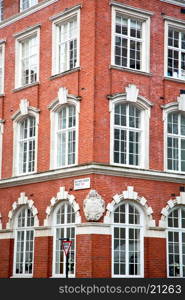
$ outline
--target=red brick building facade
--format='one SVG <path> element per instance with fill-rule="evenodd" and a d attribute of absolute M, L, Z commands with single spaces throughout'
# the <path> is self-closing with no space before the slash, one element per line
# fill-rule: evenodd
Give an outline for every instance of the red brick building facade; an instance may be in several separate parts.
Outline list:
<path fill-rule="evenodd" d="M 185 116 L 185 13 L 185 1 L 177 0 L 154 0 L 150 1 L 138 0 L 29 0 L 0 1 L 1 7 L 0 38 L 0 167 L 1 171 L 0 190 L 0 277 L 65 277 L 66 260 L 61 245 L 61 238 L 68 238 L 72 240 L 72 246 L 69 257 L 69 277 L 185 277 Z"/>

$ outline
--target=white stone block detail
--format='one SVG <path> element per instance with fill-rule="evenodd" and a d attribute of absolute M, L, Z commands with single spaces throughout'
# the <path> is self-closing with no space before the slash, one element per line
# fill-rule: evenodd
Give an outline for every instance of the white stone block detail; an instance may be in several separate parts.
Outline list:
<path fill-rule="evenodd" d="M 144 197 L 141 197 L 140 202 L 141 205 L 145 206 L 145 205 L 147 201 Z"/>
<path fill-rule="evenodd" d="M 106 224 L 110 224 L 111 220 L 112 219 L 108 216 L 105 216 L 104 219 L 104 223 Z"/>
<path fill-rule="evenodd" d="M 177 204 L 181 204 L 181 196 L 177 196 L 179 197 L 176 197 L 176 200 Z"/>
<path fill-rule="evenodd" d="M 162 215 L 167 216 L 168 215 L 168 211 L 167 208 L 163 208 L 161 212 Z"/>
<path fill-rule="evenodd" d="M 9 211 L 8 215 L 9 219 L 11 219 L 13 215 L 12 211 Z"/>
<path fill-rule="evenodd" d="M 181 199 L 181 203 L 184 204 L 185 202 L 185 192 L 181 192 L 180 195 Z"/>
<path fill-rule="evenodd" d="M 121 200 L 121 198 L 117 193 L 113 198 L 116 204 L 118 204 Z"/>
<path fill-rule="evenodd" d="M 172 200 L 170 200 L 167 202 L 169 207 L 172 208 L 174 207 L 174 201 Z"/>
<path fill-rule="evenodd" d="M 121 194 L 123 194 L 123 198 L 126 199 L 128 199 L 129 195 L 128 197 L 128 191 L 125 191 Z"/>
<path fill-rule="evenodd" d="M 78 203 L 74 203 L 73 207 L 75 212 L 77 212 L 80 208 Z"/>
<path fill-rule="evenodd" d="M 139 89 L 137 89 L 136 85 L 132 84 L 129 84 L 128 88 L 127 86 L 126 89 L 126 100 L 130 102 L 136 102 L 139 94 Z"/>
<path fill-rule="evenodd" d="M 21 115 L 27 115 L 28 114 L 29 102 L 27 99 L 21 99 L 20 102 L 19 106 L 20 108 Z"/>
<path fill-rule="evenodd" d="M 72 204 L 73 203 L 75 199 L 74 195 L 68 195 L 68 199 L 70 204 Z"/>
<path fill-rule="evenodd" d="M 148 207 L 146 211 L 147 213 L 147 215 L 151 215 L 153 212 L 152 208 L 150 207 Z"/>
<path fill-rule="evenodd" d="M 32 208 L 34 203 L 34 201 L 32 200 L 28 200 L 28 204 L 29 208 Z"/>
<path fill-rule="evenodd" d="M 181 94 L 178 98 L 177 96 L 178 106 L 178 107 L 180 111 L 185 111 L 185 94 Z"/>
<path fill-rule="evenodd" d="M 36 207 L 33 207 L 32 210 L 33 216 L 36 216 L 38 213 L 38 211 Z"/>
<path fill-rule="evenodd" d="M 109 203 L 107 206 L 107 210 L 110 210 L 108 211 L 113 212 L 114 211 L 114 207 L 112 203 Z"/>
<path fill-rule="evenodd" d="M 51 211 L 51 208 L 48 206 L 46 210 L 46 214 L 49 215 Z"/>
<path fill-rule="evenodd" d="M 51 205 L 54 206 L 56 202 L 56 198 L 55 197 L 51 197 L 53 198 L 50 200 Z"/>
<path fill-rule="evenodd" d="M 166 222 L 162 220 L 160 220 L 159 223 L 159 227 L 162 228 L 166 228 Z"/>
<path fill-rule="evenodd" d="M 58 99 L 60 104 L 64 104 L 67 103 L 68 89 L 64 88 L 66 87 L 61 87 L 60 89 L 59 87 L 58 94 Z"/>
<path fill-rule="evenodd" d="M 150 227 L 156 227 L 156 223 L 155 220 L 149 220 L 148 225 Z"/>
<path fill-rule="evenodd" d="M 16 210 L 17 206 L 17 203 L 15 201 L 12 205 L 13 210 Z"/>

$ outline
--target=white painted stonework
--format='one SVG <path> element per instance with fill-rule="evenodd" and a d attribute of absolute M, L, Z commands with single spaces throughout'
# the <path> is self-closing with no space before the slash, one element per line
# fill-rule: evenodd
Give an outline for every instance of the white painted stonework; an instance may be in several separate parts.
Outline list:
<path fill-rule="evenodd" d="M 178 105 L 178 109 L 181 111 L 185 111 L 185 94 L 181 94 L 177 99 Z"/>
<path fill-rule="evenodd" d="M 167 218 L 171 209 L 176 206 L 179 205 L 185 205 L 185 192 L 181 192 L 180 195 L 181 196 L 178 196 L 174 199 L 170 199 L 167 203 L 166 207 L 164 207 L 161 211 L 161 218 L 159 222 L 159 226 L 160 228 L 164 228 L 164 230 L 167 226 Z"/>
<path fill-rule="evenodd" d="M 58 99 L 60 104 L 66 104 L 67 102 L 68 93 L 68 89 L 64 87 L 60 87 L 58 91 Z"/>
<path fill-rule="evenodd" d="M 104 218 L 104 223 L 110 224 L 111 222 L 111 214 L 112 214 L 114 210 L 116 205 L 119 204 L 120 201 L 125 200 L 133 200 L 140 204 L 143 208 L 147 217 L 148 217 L 148 221 L 147 223 L 148 227 L 156 228 L 156 224 L 155 221 L 152 216 L 153 212 L 152 208 L 148 206 L 147 201 L 144 197 L 142 197 L 138 196 L 138 193 L 134 191 L 134 187 L 130 186 L 128 186 L 126 191 L 123 191 L 122 194 L 118 195 L 119 194 L 114 195 L 113 198 L 112 202 L 107 205 L 106 210 L 107 210 L 106 214 Z"/>
<path fill-rule="evenodd" d="M 129 84 L 128 88 L 127 86 L 126 89 L 126 100 L 130 102 L 136 102 L 139 94 L 139 89 L 133 84 Z"/>
<path fill-rule="evenodd" d="M 18 208 L 19 208 L 23 205 L 27 205 L 30 210 L 31 210 L 34 217 L 34 224 L 35 226 L 39 226 L 38 212 L 37 208 L 34 205 L 34 201 L 30 199 L 29 201 L 28 197 L 25 194 L 25 192 L 21 192 L 23 193 L 20 193 L 20 196 L 17 201 L 12 204 L 12 209 L 13 210 L 9 211 L 8 216 L 9 219 L 7 224 L 6 225 L 6 229 L 11 229 L 13 224 L 13 219 L 16 212 Z"/>
<path fill-rule="evenodd" d="M 85 216 L 88 221 L 98 221 L 102 216 L 105 211 L 105 203 L 101 196 L 98 194 L 96 190 L 91 190 L 84 201 L 83 206 Z"/>
<path fill-rule="evenodd" d="M 50 205 L 46 208 L 46 218 L 44 221 L 44 226 L 50 226 L 51 224 L 51 216 L 53 211 L 57 204 L 61 201 L 68 201 L 71 206 L 73 207 L 75 214 L 75 219 L 76 217 L 75 223 L 77 224 L 81 223 L 81 217 L 79 212 L 80 208 L 78 203 L 75 200 L 75 199 L 74 195 L 70 195 L 65 189 L 65 187 L 60 187 L 59 191 L 56 196 L 57 197 L 52 197 L 50 201 Z"/>
<path fill-rule="evenodd" d="M 20 112 L 22 116 L 27 115 L 28 114 L 29 102 L 27 99 L 21 99 L 20 102 L 19 106 L 20 108 Z"/>

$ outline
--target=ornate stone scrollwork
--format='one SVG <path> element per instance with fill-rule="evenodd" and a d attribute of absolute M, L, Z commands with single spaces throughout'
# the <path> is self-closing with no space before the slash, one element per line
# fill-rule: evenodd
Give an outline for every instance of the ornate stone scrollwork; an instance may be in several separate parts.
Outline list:
<path fill-rule="evenodd" d="M 98 221 L 102 216 L 105 211 L 105 203 L 101 196 L 98 194 L 96 190 L 91 190 L 84 201 L 83 206 L 85 216 L 88 221 Z"/>

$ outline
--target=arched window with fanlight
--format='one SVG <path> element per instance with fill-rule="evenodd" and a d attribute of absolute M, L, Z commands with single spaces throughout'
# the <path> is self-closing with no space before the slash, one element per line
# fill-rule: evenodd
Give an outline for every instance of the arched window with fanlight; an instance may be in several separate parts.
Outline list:
<path fill-rule="evenodd" d="M 74 277 L 75 275 L 75 213 L 73 207 L 67 202 L 62 202 L 56 206 L 53 217 L 54 232 L 54 236 L 53 269 L 53 277 L 65 277 L 66 275 L 66 257 L 64 251 L 62 247 L 62 239 L 67 238 L 72 241 L 72 243 L 69 252 L 69 271 L 68 276 L 70 277 Z"/>
<path fill-rule="evenodd" d="M 26 206 L 23 206 L 17 213 L 15 217 L 14 230 L 15 234 L 14 255 L 14 268 L 13 272 L 14 276 L 27 277 L 32 277 L 33 273 L 33 269 L 34 249 L 34 217 L 31 210 Z"/>
<path fill-rule="evenodd" d="M 113 242 L 112 249 L 112 277 L 143 277 L 144 273 L 143 252 L 143 213 L 139 206 L 132 202 L 131 201 L 127 202 L 121 202 L 115 209 L 112 216 L 113 231 L 112 244 Z"/>
<path fill-rule="evenodd" d="M 168 273 L 168 277 L 185 277 L 185 207 L 181 206 L 174 208 L 169 214 L 167 220 L 167 253 L 168 253 L 167 257 Z"/>

